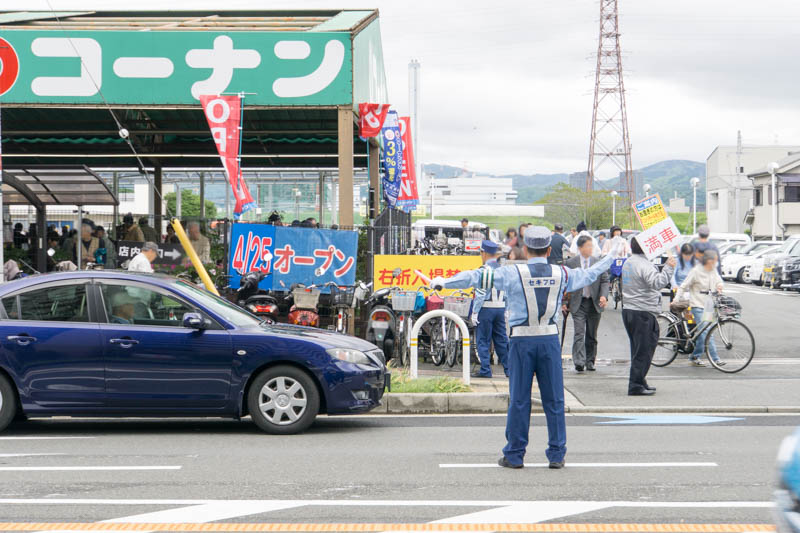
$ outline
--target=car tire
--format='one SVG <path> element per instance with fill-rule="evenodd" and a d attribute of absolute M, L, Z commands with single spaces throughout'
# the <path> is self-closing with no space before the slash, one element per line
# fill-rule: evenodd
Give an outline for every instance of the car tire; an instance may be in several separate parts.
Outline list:
<path fill-rule="evenodd" d="M 743 266 L 738 272 L 736 276 L 735 281 L 740 284 L 745 283 L 744 277 L 744 273 L 745 269 Z"/>
<path fill-rule="evenodd" d="M 320 401 L 320 393 L 313 379 L 301 369 L 291 366 L 277 366 L 262 371 L 253 381 L 248 393 L 248 410 L 255 424 L 263 431 L 270 434 L 282 435 L 297 434 L 307 429 L 314 421 L 319 411 Z"/>
<path fill-rule="evenodd" d="M 3 431 L 14 419 L 17 414 L 18 406 L 13 386 L 9 380 L 4 376 L 0 374 L 0 431 Z"/>

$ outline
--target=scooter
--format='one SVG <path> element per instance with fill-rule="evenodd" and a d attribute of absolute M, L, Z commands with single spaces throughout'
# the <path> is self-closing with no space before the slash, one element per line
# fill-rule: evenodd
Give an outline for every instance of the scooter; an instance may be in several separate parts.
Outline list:
<path fill-rule="evenodd" d="M 364 302 L 370 309 L 367 325 L 366 340 L 378 346 L 383 352 L 387 360 L 393 356 L 395 344 L 397 327 L 397 320 L 393 308 L 391 307 L 390 300 L 391 287 L 386 287 L 376 291 Z M 398 268 L 393 271 L 393 280 L 401 275 L 402 270 Z"/>
<path fill-rule="evenodd" d="M 293 303 L 290 309 L 287 321 L 291 324 L 314 327 L 319 327 L 319 322 L 318 304 L 320 295 L 320 291 L 316 285 L 312 285 L 306 286 L 302 284 L 295 284 L 291 286 L 289 295 L 285 297 L 285 300 L 292 300 Z"/>
<path fill-rule="evenodd" d="M 236 303 L 241 307 L 261 318 L 268 324 L 276 324 L 279 310 L 277 298 L 267 293 L 263 293 L 259 291 L 259 283 L 265 278 L 266 273 L 253 271 L 246 274 L 240 279 L 240 286 L 236 293 Z"/>

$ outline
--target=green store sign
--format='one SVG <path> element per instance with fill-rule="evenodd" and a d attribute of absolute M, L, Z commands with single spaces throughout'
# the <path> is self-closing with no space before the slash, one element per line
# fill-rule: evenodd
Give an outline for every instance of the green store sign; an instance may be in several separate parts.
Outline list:
<path fill-rule="evenodd" d="M 352 103 L 352 53 L 349 33 L 335 32 L 236 32 L 72 31 L 68 32 L 9 30 L 0 35 L 0 104 L 101 104 L 104 99 L 111 105 L 199 105 L 198 96 L 245 92 L 246 105 L 346 105 Z"/>

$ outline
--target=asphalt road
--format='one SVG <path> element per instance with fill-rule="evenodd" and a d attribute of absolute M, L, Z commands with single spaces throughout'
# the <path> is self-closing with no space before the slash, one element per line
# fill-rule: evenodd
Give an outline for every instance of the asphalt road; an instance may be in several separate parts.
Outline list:
<path fill-rule="evenodd" d="M 780 441 L 800 423 L 799 416 L 762 416 L 742 417 L 568 417 L 568 468 L 557 472 L 543 468 L 546 433 L 541 416 L 534 419 L 527 468 L 513 471 L 494 467 L 504 441 L 504 416 L 357 417 L 320 419 L 307 434 L 289 437 L 263 436 L 249 422 L 172 420 L 168 421 L 35 420 L 13 426 L 0 436 L 0 522 L 95 522 L 102 521 L 160 523 L 212 522 L 231 523 L 445 523 L 494 524 L 546 522 L 655 523 L 769 523 L 775 456 Z"/>

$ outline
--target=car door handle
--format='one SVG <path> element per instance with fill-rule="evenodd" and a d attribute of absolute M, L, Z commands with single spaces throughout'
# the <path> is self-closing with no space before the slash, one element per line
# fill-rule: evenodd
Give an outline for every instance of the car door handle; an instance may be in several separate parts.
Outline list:
<path fill-rule="evenodd" d="M 119 344 L 123 348 L 129 348 L 140 343 L 138 340 L 127 338 L 114 338 L 109 340 L 111 344 Z"/>
<path fill-rule="evenodd" d="M 16 342 L 19 346 L 26 346 L 31 343 L 37 341 L 37 338 L 27 335 L 12 335 L 7 337 L 8 340 Z"/>

